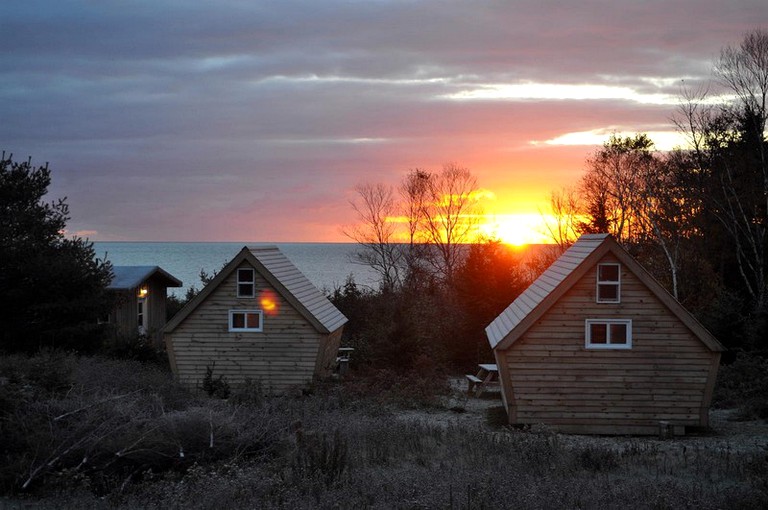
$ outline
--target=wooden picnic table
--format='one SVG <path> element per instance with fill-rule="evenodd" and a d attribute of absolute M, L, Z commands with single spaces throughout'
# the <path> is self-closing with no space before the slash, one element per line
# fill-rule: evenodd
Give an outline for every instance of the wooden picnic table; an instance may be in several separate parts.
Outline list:
<path fill-rule="evenodd" d="M 498 386 L 498 368 L 496 364 L 478 364 L 479 369 L 476 375 L 466 374 L 466 376 L 468 383 L 468 394 L 474 393 L 476 397 L 480 397 L 488 386 Z"/>
<path fill-rule="evenodd" d="M 351 357 L 354 348 L 350 347 L 339 347 L 336 359 L 336 366 L 335 370 L 339 375 L 344 376 L 348 372 L 349 368 L 349 364 Z"/>

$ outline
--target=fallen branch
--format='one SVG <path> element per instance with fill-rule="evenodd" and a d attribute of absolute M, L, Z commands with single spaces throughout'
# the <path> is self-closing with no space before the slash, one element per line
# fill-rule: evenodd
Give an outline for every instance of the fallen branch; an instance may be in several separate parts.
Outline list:
<path fill-rule="evenodd" d="M 142 391 L 145 388 L 141 388 L 126 394 L 116 396 L 101 400 L 74 410 L 63 414 L 52 419 L 54 422 L 58 421 L 64 418 L 88 409 L 104 403 L 121 399 Z"/>

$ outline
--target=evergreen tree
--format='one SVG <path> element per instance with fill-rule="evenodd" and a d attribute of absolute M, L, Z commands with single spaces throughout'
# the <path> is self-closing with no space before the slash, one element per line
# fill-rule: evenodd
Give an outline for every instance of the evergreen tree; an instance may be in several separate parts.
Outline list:
<path fill-rule="evenodd" d="M 77 237 L 65 237 L 66 223 L 69 219 L 69 210 L 64 198 L 48 203 L 43 200 L 51 181 L 50 171 L 47 166 L 32 167 L 31 160 L 19 163 L 3 152 L 0 160 L 0 282 L 0 349 L 7 351 L 30 351 L 45 346 L 72 348 L 82 350 L 94 348 L 101 338 L 96 319 L 109 311 L 110 303 L 105 289 L 112 277 L 111 263 L 96 259 L 92 243 Z"/>

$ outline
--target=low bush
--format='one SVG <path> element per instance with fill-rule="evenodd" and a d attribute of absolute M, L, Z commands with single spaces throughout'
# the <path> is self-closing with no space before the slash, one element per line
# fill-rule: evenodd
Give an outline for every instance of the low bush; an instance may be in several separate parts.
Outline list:
<path fill-rule="evenodd" d="M 738 417 L 745 420 L 761 418 L 768 421 L 768 358 L 746 353 L 739 353 L 731 364 L 724 364 L 719 368 L 715 394 L 713 400 L 714 405 L 718 407 L 739 407 Z"/>
<path fill-rule="evenodd" d="M 231 394 L 229 398 L 230 402 L 235 405 L 246 405 L 255 406 L 262 405 L 265 401 L 265 394 L 263 386 L 259 380 L 248 378 L 246 378 L 243 384 L 236 388 Z"/>
<path fill-rule="evenodd" d="M 418 360 L 413 369 L 403 372 L 387 369 L 361 368 L 351 373 L 345 380 L 344 391 L 346 398 L 375 401 L 379 406 L 402 408 L 421 408 L 438 407 L 442 405 L 441 397 L 448 395 L 451 390 L 446 374 L 435 367 L 421 368 Z"/>
<path fill-rule="evenodd" d="M 236 389 L 228 400 L 195 397 L 176 386 L 167 372 L 140 362 L 48 353 L 46 358 L 1 358 L 0 396 L 4 395 L 0 428 L 0 491 L 7 497 L 0 504 L 48 508 L 395 508 L 761 508 L 768 506 L 766 453 L 734 453 L 720 443 L 708 449 L 651 440 L 567 441 L 557 434 L 483 428 L 470 421 L 463 424 L 429 421 L 432 412 L 402 414 L 402 404 L 409 404 L 410 395 L 427 394 L 428 388 L 439 393 L 442 383 L 439 376 L 403 378 L 399 372 L 371 372 L 368 379 L 357 375 L 346 382 L 317 385 L 311 395 L 264 398 L 256 381 L 245 394 Z M 34 382 L 28 371 L 52 361 L 61 358 L 64 368 L 53 381 Z M 440 406 L 441 399 L 434 397 L 423 405 Z"/>
<path fill-rule="evenodd" d="M 52 352 L 29 358 L 18 356 L 2 358 L 0 377 L 0 401 L 3 405 L 0 427 L 3 442 L 0 448 L 0 491 L 7 493 L 31 490 L 55 483 L 68 485 L 85 478 L 95 493 L 105 494 L 147 472 L 184 471 L 193 464 L 247 458 L 268 453 L 289 426 L 288 419 L 277 419 L 271 410 L 264 407 L 234 408 L 225 402 L 201 401 L 185 391 L 174 382 L 170 374 L 157 366 L 131 361 L 89 357 L 78 358 L 70 354 Z"/>
<path fill-rule="evenodd" d="M 164 349 L 153 344 L 152 339 L 146 335 L 135 335 L 127 337 L 121 335 L 113 332 L 104 342 L 99 351 L 101 355 L 112 358 L 154 363 L 164 366 L 168 364 L 167 354 Z"/>
<path fill-rule="evenodd" d="M 206 368 L 206 373 L 202 381 L 201 386 L 202 390 L 209 396 L 222 399 L 228 398 L 231 392 L 231 390 L 226 378 L 222 375 L 214 376 L 214 365 L 208 365 Z"/>
<path fill-rule="evenodd" d="M 63 351 L 50 349 L 44 349 L 34 356 L 28 356 L 20 354 L 0 356 L 0 375 L 6 383 L 16 387 L 24 388 L 26 392 L 37 394 L 55 395 L 68 390 L 72 384 L 73 372 L 79 359 L 75 354 Z"/>

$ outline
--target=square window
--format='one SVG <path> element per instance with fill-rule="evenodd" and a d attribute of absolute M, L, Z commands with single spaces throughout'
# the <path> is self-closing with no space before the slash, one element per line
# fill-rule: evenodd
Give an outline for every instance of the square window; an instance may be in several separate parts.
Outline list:
<path fill-rule="evenodd" d="M 609 323 L 610 334 L 611 344 L 627 344 L 627 324 L 623 323 Z"/>
<path fill-rule="evenodd" d="M 618 285 L 598 284 L 598 302 L 619 302 L 619 289 Z"/>
<path fill-rule="evenodd" d="M 261 313 L 247 313 L 246 316 L 246 329 L 261 329 Z"/>
<path fill-rule="evenodd" d="M 232 313 L 232 329 L 245 329 L 245 313 Z"/>
<path fill-rule="evenodd" d="M 620 265 L 616 263 L 605 263 L 597 265 L 597 281 L 596 302 L 601 303 L 620 303 Z"/>
<path fill-rule="evenodd" d="M 608 336 L 607 335 L 607 325 L 603 323 L 592 323 L 590 330 L 590 335 L 591 343 L 596 344 L 606 344 Z"/>
<path fill-rule="evenodd" d="M 237 270 L 237 297 L 255 297 L 255 270 L 250 268 L 242 268 Z"/>
<path fill-rule="evenodd" d="M 601 264 L 598 266 L 599 274 L 598 278 L 600 282 L 619 282 L 619 268 L 618 264 Z"/>

